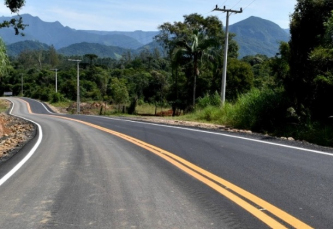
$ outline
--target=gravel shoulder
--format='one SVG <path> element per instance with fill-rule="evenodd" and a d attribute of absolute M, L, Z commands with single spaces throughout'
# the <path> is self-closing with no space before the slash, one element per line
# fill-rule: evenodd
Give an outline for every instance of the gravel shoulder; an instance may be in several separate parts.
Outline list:
<path fill-rule="evenodd" d="M 0 114 L 0 163 L 8 159 L 17 152 L 30 140 L 35 136 L 36 130 L 35 125 L 30 122 L 20 118 L 10 115 L 6 111 L 2 111 Z M 0 99 L 1 107 L 6 107 L 8 111 L 11 105 L 11 104 L 8 100 Z"/>

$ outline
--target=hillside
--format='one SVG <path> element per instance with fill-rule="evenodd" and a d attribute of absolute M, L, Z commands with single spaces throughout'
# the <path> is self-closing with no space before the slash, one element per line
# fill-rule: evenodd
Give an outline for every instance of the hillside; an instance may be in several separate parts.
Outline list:
<path fill-rule="evenodd" d="M 270 21 L 253 16 L 240 22 L 234 24 L 230 26 L 230 32 L 237 34 L 235 38 L 240 47 L 239 58 L 243 57 L 247 55 L 263 54 L 271 57 L 275 55 L 278 51 L 280 42 L 282 41 L 286 42 L 289 41 L 289 36 L 287 32 L 276 24 Z"/>
<path fill-rule="evenodd" d="M 42 43 L 38 41 L 26 40 L 28 41 L 22 41 L 7 45 L 7 54 L 10 56 L 15 56 L 19 55 L 22 51 L 31 50 L 47 50 L 51 47 L 46 44 Z"/>
<path fill-rule="evenodd" d="M 78 55 L 81 53 L 93 53 L 102 57 L 111 57 L 115 58 L 121 53 L 123 53 L 122 49 L 131 49 L 135 54 L 144 49 L 153 50 L 157 47 L 163 53 L 162 49 L 157 43 L 153 41 L 153 38 L 159 31 L 135 31 L 131 32 L 111 31 L 77 30 L 65 27 L 59 22 L 45 22 L 38 18 L 27 14 L 22 15 L 25 24 L 30 24 L 24 31 L 25 36 L 15 36 L 13 29 L 4 28 L 0 29 L 0 36 L 10 49 L 9 54 L 17 55 L 18 47 L 14 47 L 14 51 L 10 45 L 19 42 L 30 40 L 38 41 L 49 46 L 52 45 L 63 54 L 74 55 Z M 288 30 L 280 28 L 278 25 L 270 21 L 257 17 L 249 17 L 249 18 L 237 23 L 230 25 L 230 32 L 237 34 L 235 39 L 239 45 L 239 59 L 247 55 L 263 54 L 271 57 L 275 55 L 278 51 L 280 41 L 288 42 L 289 38 Z M 0 17 L 0 20 L 11 19 L 7 17 Z M 86 45 L 73 45 L 83 43 Z M 91 42 L 91 46 L 86 44 Z M 36 49 L 34 45 L 31 49 Z M 24 44 L 20 42 L 19 46 Z M 121 48 L 116 49 L 116 46 Z"/>
<path fill-rule="evenodd" d="M 141 44 L 146 45 L 152 42 L 154 37 L 160 32 L 156 31 L 142 31 L 140 30 L 131 32 L 117 31 L 104 31 L 86 30 L 80 30 L 82 31 L 100 35 L 124 35 L 132 38 L 136 40 L 141 43 Z"/>
<path fill-rule="evenodd" d="M 82 56 L 89 53 L 90 54 L 95 54 L 99 57 L 103 58 L 103 57 L 107 58 L 108 57 L 115 59 L 119 59 L 124 52 L 128 51 L 128 49 L 120 48 L 120 47 L 101 45 L 102 44 L 92 43 L 83 42 L 81 43 L 74 44 L 64 48 L 59 49 L 57 53 L 62 54 L 66 56 L 76 55 L 78 56 Z"/>
<path fill-rule="evenodd" d="M 143 44 L 139 42 L 135 39 L 131 37 L 125 35 L 119 34 L 110 34 L 100 35 L 88 32 L 81 31 L 65 27 L 59 22 L 43 22 L 40 18 L 32 16 L 28 14 L 24 14 L 20 16 L 22 16 L 24 23 L 30 25 L 24 30 L 25 36 L 15 36 L 12 29 L 0 29 L 0 35 L 6 44 L 10 44 L 26 40 L 37 40 L 48 45 L 53 45 L 57 49 L 69 46 L 69 45 L 82 42 L 97 43 L 108 45 L 117 46 L 125 48 L 130 48 L 135 49 L 141 47 Z M 6 20 L 10 20 L 10 17 L 0 17 L 0 21 Z"/>

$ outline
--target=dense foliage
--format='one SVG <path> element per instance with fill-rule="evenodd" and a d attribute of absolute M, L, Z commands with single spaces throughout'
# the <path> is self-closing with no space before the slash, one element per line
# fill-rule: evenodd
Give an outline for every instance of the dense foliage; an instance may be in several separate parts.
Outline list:
<path fill-rule="evenodd" d="M 299 115 L 307 117 L 312 116 L 323 121 L 327 120 L 329 116 L 333 114 L 333 107 L 329 105 L 333 94 L 332 76 L 333 64 L 331 60 L 333 59 L 332 45 L 333 41 L 332 24 L 332 18 L 333 2 L 330 0 L 299 0 L 296 6 L 295 11 L 292 15 L 290 25 L 291 39 L 289 43 L 290 47 L 290 55 L 289 59 L 290 71 L 289 77 L 284 78 L 284 84 L 287 91 L 294 104 L 296 110 Z"/>

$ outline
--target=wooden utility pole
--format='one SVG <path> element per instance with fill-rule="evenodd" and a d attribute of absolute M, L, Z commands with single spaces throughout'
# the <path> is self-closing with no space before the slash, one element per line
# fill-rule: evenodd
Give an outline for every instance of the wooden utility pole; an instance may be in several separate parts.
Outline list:
<path fill-rule="evenodd" d="M 213 10 L 216 11 L 220 11 L 225 12 L 227 13 L 226 18 L 226 27 L 225 38 L 224 57 L 223 70 L 221 88 L 221 102 L 223 107 L 225 102 L 226 83 L 227 61 L 228 51 L 228 46 L 229 28 L 229 16 L 233 13 L 237 14 L 238 13 L 242 13 L 243 11 L 241 7 L 239 11 L 228 9 L 226 9 L 225 5 L 223 9 L 218 8 L 218 5 L 215 6 L 217 7 Z"/>

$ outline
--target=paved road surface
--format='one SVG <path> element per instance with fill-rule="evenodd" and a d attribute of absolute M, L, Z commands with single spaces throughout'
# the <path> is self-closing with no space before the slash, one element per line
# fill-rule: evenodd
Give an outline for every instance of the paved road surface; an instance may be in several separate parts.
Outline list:
<path fill-rule="evenodd" d="M 11 98 L 14 104 L 12 113 L 36 122 L 40 127 L 38 135 L 8 162 L 0 167 L 0 228 L 247 228 L 330 228 L 333 223 L 333 157 L 332 150 L 313 146 L 305 147 L 297 143 L 283 142 L 250 135 L 232 135 L 226 132 L 212 132 L 195 129 L 158 125 L 121 119 L 79 115 L 56 115 L 49 111 L 40 103 L 33 100 Z M 22 166 L 18 169 L 14 168 L 20 161 Z M 35 145 L 37 150 L 30 151 Z"/>

